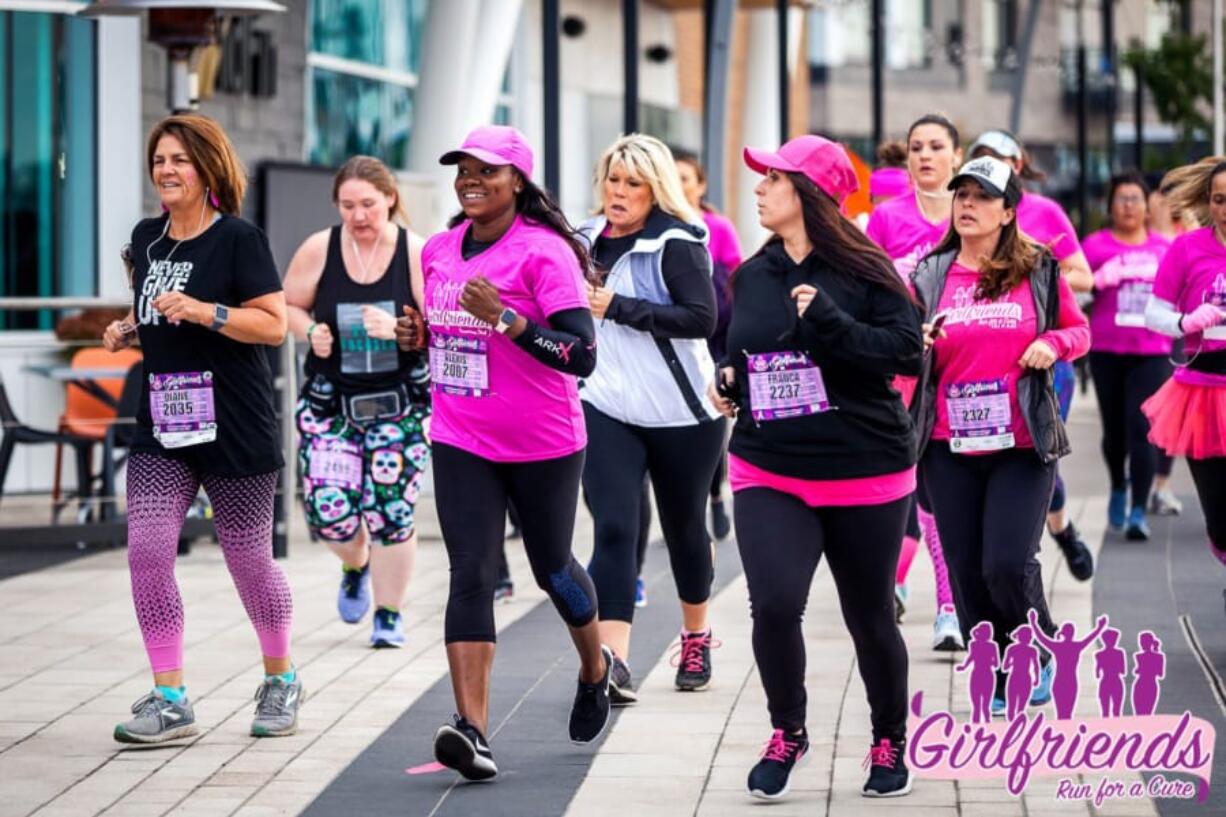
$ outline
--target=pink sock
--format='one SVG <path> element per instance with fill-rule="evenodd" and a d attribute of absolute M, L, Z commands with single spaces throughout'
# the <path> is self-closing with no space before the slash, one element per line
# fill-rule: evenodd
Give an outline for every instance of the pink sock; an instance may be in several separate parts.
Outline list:
<path fill-rule="evenodd" d="M 908 535 L 903 537 L 896 575 L 896 584 L 905 584 L 909 571 L 919 546 L 919 540 L 914 537 Z"/>
<path fill-rule="evenodd" d="M 937 525 L 934 517 L 923 509 L 919 509 L 918 516 L 924 540 L 933 563 L 935 577 L 938 608 L 953 604 L 953 597 L 947 568 L 942 551 Z"/>

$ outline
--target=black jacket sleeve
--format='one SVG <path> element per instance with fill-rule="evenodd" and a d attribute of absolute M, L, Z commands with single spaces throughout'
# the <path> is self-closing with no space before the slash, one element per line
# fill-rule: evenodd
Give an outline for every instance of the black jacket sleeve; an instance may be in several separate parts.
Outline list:
<path fill-rule="evenodd" d="M 663 278 L 673 304 L 663 305 L 615 294 L 606 313 L 606 319 L 649 333 L 658 339 L 708 338 L 714 333 L 718 315 L 714 288 L 712 282 L 710 256 L 705 246 L 690 241 L 670 240 L 665 245 L 662 258 Z"/>
<path fill-rule="evenodd" d="M 877 373 L 914 376 L 920 373 L 923 349 L 918 307 L 909 299 L 898 293 L 876 286 L 869 287 L 867 321 L 859 321 L 845 311 L 819 286 L 813 300 L 803 316 L 801 327 L 802 339 L 816 341 L 805 344 L 816 363 L 823 358 Z"/>
<path fill-rule="evenodd" d="M 512 341 L 538 361 L 555 370 L 581 377 L 588 377 L 594 371 L 596 363 L 596 347 L 594 322 L 590 310 L 583 308 L 574 308 L 553 313 L 548 318 L 549 327 L 543 327 L 529 319 L 526 330 Z"/>

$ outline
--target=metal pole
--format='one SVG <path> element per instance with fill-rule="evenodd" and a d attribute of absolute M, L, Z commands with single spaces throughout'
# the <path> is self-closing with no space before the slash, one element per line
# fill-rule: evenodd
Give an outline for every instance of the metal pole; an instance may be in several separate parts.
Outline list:
<path fill-rule="evenodd" d="M 1116 118 L 1117 92 L 1117 79 L 1116 50 L 1114 38 L 1114 10 L 1115 0 L 1102 0 L 1103 53 L 1103 71 L 1108 91 L 1108 97 L 1105 109 L 1107 122 L 1105 147 L 1108 168 L 1113 171 L 1115 166 L 1115 143 L 1114 130 Z"/>
<path fill-rule="evenodd" d="M 638 0 L 623 0 L 622 5 L 624 51 L 623 56 L 624 82 L 623 111 L 623 133 L 634 133 L 639 131 L 639 80 L 638 69 L 639 51 Z"/>
<path fill-rule="evenodd" d="M 544 126 L 544 170 L 545 186 L 558 201 L 561 197 L 560 184 L 560 88 L 559 43 L 560 33 L 559 12 L 560 0 L 542 0 L 543 102 Z"/>
<path fill-rule="evenodd" d="M 1084 43 L 1079 36 L 1076 55 L 1077 61 L 1076 65 L 1078 86 L 1077 115 L 1077 145 L 1079 169 L 1078 174 L 1079 231 L 1084 235 L 1088 230 L 1088 196 L 1089 170 L 1087 124 L 1088 111 L 1087 74 L 1087 55 Z M 1077 15 L 1080 22 L 1080 7 Z"/>
<path fill-rule="evenodd" d="M 704 100 L 704 163 L 707 171 L 708 183 L 707 199 L 717 207 L 725 207 L 727 96 L 735 0 L 706 0 L 706 26 Z"/>
<path fill-rule="evenodd" d="M 1135 129 L 1134 146 L 1134 164 L 1137 170 L 1142 170 L 1144 165 L 1143 161 L 1144 157 L 1144 68 L 1138 64 L 1134 70 L 1136 87 L 1134 97 L 1134 125 Z"/>
<path fill-rule="evenodd" d="M 1213 155 L 1220 156 L 1226 151 L 1226 121 L 1224 112 L 1223 87 L 1223 9 L 1222 0 L 1213 0 L 1212 14 L 1213 44 Z"/>
<path fill-rule="evenodd" d="M 870 29 L 871 33 L 872 85 L 871 93 L 872 101 L 872 133 L 874 147 L 881 144 L 884 138 L 884 102 L 883 69 L 884 53 L 883 30 L 883 0 L 872 0 Z"/>
<path fill-rule="evenodd" d="M 786 142 L 790 135 L 790 80 L 788 66 L 789 49 L 788 18 L 788 0 L 776 0 L 778 55 L 778 81 L 780 128 L 780 143 Z"/>

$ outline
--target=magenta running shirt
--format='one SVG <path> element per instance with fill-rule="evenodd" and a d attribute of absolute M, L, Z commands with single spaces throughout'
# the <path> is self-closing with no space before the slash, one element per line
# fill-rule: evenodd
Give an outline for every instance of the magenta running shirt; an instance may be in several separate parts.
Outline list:
<path fill-rule="evenodd" d="M 709 232 L 708 249 L 714 264 L 722 266 L 729 272 L 734 271 L 742 263 L 742 250 L 733 225 L 727 218 L 718 213 L 703 210 L 702 216 Z"/>
<path fill-rule="evenodd" d="M 1096 287 L 1091 315 L 1092 349 L 1099 352 L 1157 356 L 1171 354 L 1172 339 L 1145 328 L 1144 314 L 1159 266 L 1172 241 L 1158 233 L 1149 232 L 1146 241 L 1138 245 L 1123 243 L 1107 228 L 1085 237 L 1082 246 L 1090 267 L 1097 277 L 1101 270 L 1114 269 L 1119 275 L 1119 285 L 1102 288 Z"/>
<path fill-rule="evenodd" d="M 950 442 L 951 449 L 963 444 L 963 453 L 987 453 L 1008 448 L 1033 448 L 1033 442 L 1018 403 L 1017 381 L 1025 373 L 1018 361 L 1036 337 L 1037 322 L 1034 299 L 1029 278 L 995 301 L 975 300 L 979 272 L 955 263 L 949 271 L 936 314 L 946 313 L 945 334 L 934 343 L 934 373 L 937 380 L 936 418 L 931 439 Z M 1088 324 L 1065 277 L 1059 277 L 1060 308 L 1058 326 L 1044 333 L 1041 339 L 1049 343 L 1060 360 L 1072 360 L 1085 354 L 1091 342 Z"/>
<path fill-rule="evenodd" d="M 926 219 L 919 208 L 916 197 L 920 193 L 912 193 L 898 196 L 876 206 L 871 213 L 866 229 L 866 235 L 883 249 L 893 261 L 900 276 L 909 283 L 912 274 L 921 259 L 937 246 L 949 229 L 949 218 L 935 224 Z"/>
<path fill-rule="evenodd" d="M 1184 234 L 1176 238 L 1160 264 L 1153 290 L 1154 296 L 1173 304 L 1177 310 L 1186 314 L 1191 312 L 1204 303 L 1214 303 L 1226 311 L 1226 248 L 1217 239 L 1211 225 Z M 1188 334 L 1186 351 L 1190 355 L 1199 351 L 1210 352 L 1226 349 L 1226 326 L 1218 326 L 1199 334 Z"/>
<path fill-rule="evenodd" d="M 487 324 L 473 317 L 458 304 L 465 283 L 480 272 L 497 288 L 504 305 L 538 324 L 546 325 L 549 314 L 589 306 L 578 261 L 566 242 L 550 229 L 517 218 L 505 234 L 487 250 L 465 261 L 461 252 L 462 239 L 471 224 L 466 220 L 450 230 L 431 237 L 423 249 L 426 319 L 429 325 L 433 401 L 432 440 L 498 462 L 525 462 L 568 456 L 586 446 L 586 432 L 575 377 L 546 367 Z"/>
<path fill-rule="evenodd" d="M 1017 208 L 1018 225 L 1024 233 L 1048 249 L 1058 261 L 1063 262 L 1081 249 L 1076 232 L 1067 215 L 1059 204 L 1052 200 L 1039 194 L 1026 192 L 1022 197 Z"/>

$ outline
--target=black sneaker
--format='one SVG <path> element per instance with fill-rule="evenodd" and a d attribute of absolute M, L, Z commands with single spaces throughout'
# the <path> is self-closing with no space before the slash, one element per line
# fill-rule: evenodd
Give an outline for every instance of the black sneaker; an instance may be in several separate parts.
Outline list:
<path fill-rule="evenodd" d="M 1073 524 L 1070 521 L 1064 531 L 1052 534 L 1065 557 L 1071 574 L 1079 581 L 1087 581 L 1093 576 L 1094 568 L 1093 557 L 1086 544 Z"/>
<path fill-rule="evenodd" d="M 787 734 L 783 729 L 776 729 L 767 744 L 760 760 L 749 773 L 747 785 L 748 792 L 752 797 L 771 800 L 779 799 L 788 794 L 790 775 L 809 753 L 809 743 L 806 730 L 798 734 Z"/>
<path fill-rule="evenodd" d="M 577 690 L 569 721 L 569 733 L 571 741 L 577 744 L 587 744 L 600 738 L 608 727 L 611 712 L 610 695 L 611 678 L 614 659 L 612 652 L 608 647 L 601 647 L 606 666 L 604 674 L 601 680 L 595 683 L 586 683 L 580 680 L 577 685 Z"/>
<path fill-rule="evenodd" d="M 723 500 L 713 500 L 711 503 L 712 527 L 712 534 L 716 540 L 722 540 L 726 538 L 731 531 L 731 523 L 724 504 Z"/>
<path fill-rule="evenodd" d="M 614 707 L 623 707 L 637 702 L 638 698 L 637 694 L 633 689 L 631 673 L 627 664 L 619 657 L 614 654 L 612 666 L 609 692 L 610 704 Z"/>
<path fill-rule="evenodd" d="M 465 719 L 457 714 L 453 716 L 453 723 L 439 727 L 434 739 L 434 754 L 437 761 L 447 767 L 455 770 L 469 781 L 480 781 L 494 778 L 498 772 L 488 743 L 479 730 Z"/>
<path fill-rule="evenodd" d="M 687 633 L 683 631 L 680 637 L 680 649 L 677 659 L 677 672 L 675 680 L 676 689 L 680 691 L 701 691 L 709 686 L 712 672 L 710 651 L 712 646 L 712 634 L 710 628 L 703 633 Z"/>
<path fill-rule="evenodd" d="M 868 779 L 861 790 L 864 797 L 898 797 L 910 793 L 912 783 L 911 774 L 905 763 L 905 749 L 906 739 L 881 738 L 876 745 L 871 746 L 864 765 L 870 768 Z"/>

